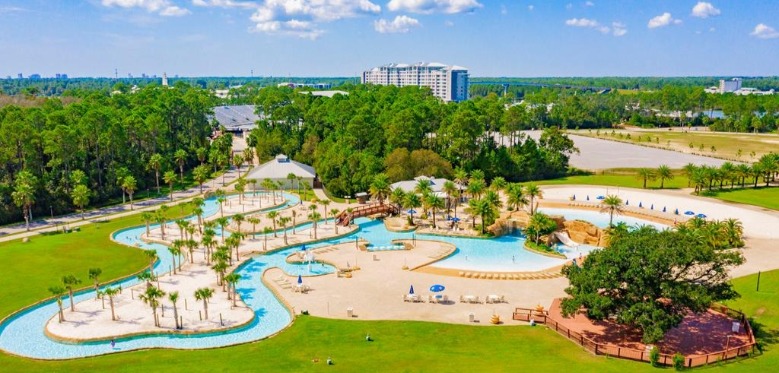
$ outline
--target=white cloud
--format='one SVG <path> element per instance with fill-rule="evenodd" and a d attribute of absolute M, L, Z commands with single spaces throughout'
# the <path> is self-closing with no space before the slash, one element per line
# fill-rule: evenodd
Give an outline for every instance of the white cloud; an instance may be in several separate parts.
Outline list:
<path fill-rule="evenodd" d="M 573 18 L 565 21 L 566 25 L 575 27 L 592 28 L 597 30 L 602 33 L 606 34 L 611 31 L 609 27 L 601 24 L 595 20 L 584 18 Z"/>
<path fill-rule="evenodd" d="M 453 14 L 467 12 L 472 12 L 484 6 L 476 0 L 390 0 L 386 7 L 391 11 L 397 12 L 402 11 L 421 14 L 442 13 Z"/>
<path fill-rule="evenodd" d="M 649 29 L 667 26 L 671 24 L 680 24 L 683 22 L 678 19 L 674 19 L 669 12 L 666 12 L 661 15 L 654 17 L 648 21 L 648 27 Z"/>
<path fill-rule="evenodd" d="M 213 7 L 230 8 L 234 8 L 253 9 L 259 7 L 259 4 L 255 2 L 245 1 L 223 0 L 192 0 L 193 5 L 203 7 Z"/>
<path fill-rule="evenodd" d="M 587 7 L 593 7 L 595 4 L 591 1 L 587 1 L 583 4 Z"/>
<path fill-rule="evenodd" d="M 749 35 L 762 39 L 768 39 L 779 38 L 779 32 L 772 27 L 761 23 L 756 25 L 753 31 Z"/>
<path fill-rule="evenodd" d="M 317 39 L 324 31 L 319 28 L 320 24 L 363 15 L 373 15 L 381 12 L 381 7 L 367 0 L 265 0 L 262 4 L 258 4 L 257 8 L 250 18 L 255 24 L 251 31 L 275 34 L 281 34 L 292 35 L 304 38 Z"/>
<path fill-rule="evenodd" d="M 719 9 L 714 7 L 711 3 L 707 2 L 703 2 L 701 1 L 696 4 L 692 9 L 692 16 L 702 18 L 707 18 L 711 16 L 715 16 L 720 15 L 721 11 Z"/>
<path fill-rule="evenodd" d="M 391 22 L 385 19 L 380 19 L 374 22 L 374 28 L 377 32 L 382 33 L 405 33 L 409 31 L 413 27 L 420 27 L 420 22 L 416 19 L 403 15 L 399 15 L 394 18 Z"/>
<path fill-rule="evenodd" d="M 623 36 L 628 32 L 625 24 L 624 24 L 620 22 L 613 22 L 612 25 L 612 34 L 617 37 Z"/>
<path fill-rule="evenodd" d="M 179 7 L 173 4 L 168 0 L 102 0 L 101 3 L 103 6 L 110 7 L 117 6 L 123 8 L 140 8 L 152 13 L 156 13 L 163 16 L 181 16 L 191 13 L 188 9 Z"/>

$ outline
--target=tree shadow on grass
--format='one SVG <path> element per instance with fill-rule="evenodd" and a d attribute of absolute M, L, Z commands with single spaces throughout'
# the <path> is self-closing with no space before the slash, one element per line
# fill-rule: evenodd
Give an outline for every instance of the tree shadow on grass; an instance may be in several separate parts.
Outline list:
<path fill-rule="evenodd" d="M 749 322 L 751 326 L 757 342 L 757 349 L 762 353 L 779 347 L 779 330 L 770 328 L 763 324 L 751 318 L 750 317 Z"/>

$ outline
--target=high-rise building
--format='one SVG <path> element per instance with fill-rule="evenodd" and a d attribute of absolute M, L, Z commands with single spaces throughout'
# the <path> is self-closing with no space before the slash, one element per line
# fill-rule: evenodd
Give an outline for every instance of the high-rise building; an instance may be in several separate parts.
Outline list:
<path fill-rule="evenodd" d="M 363 72 L 361 79 L 363 84 L 394 85 L 399 87 L 410 86 L 429 87 L 434 95 L 447 102 L 452 101 L 457 102 L 467 100 L 469 96 L 469 76 L 467 68 L 456 66 L 449 66 L 437 63 L 395 64 L 394 63 L 377 67 Z"/>
<path fill-rule="evenodd" d="M 730 80 L 719 80 L 719 93 L 734 92 L 740 90 L 742 81 L 738 78 L 734 78 Z"/>

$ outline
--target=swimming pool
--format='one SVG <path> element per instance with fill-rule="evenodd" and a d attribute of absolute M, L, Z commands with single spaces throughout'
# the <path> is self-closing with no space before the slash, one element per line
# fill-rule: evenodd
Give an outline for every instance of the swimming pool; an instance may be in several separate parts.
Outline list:
<path fill-rule="evenodd" d="M 607 228 L 609 224 L 609 214 L 597 211 L 573 209 L 549 208 L 542 207 L 537 210 L 548 215 L 562 215 L 568 220 L 582 220 L 587 221 L 601 228 Z M 670 227 L 666 225 L 628 216 L 620 215 L 615 214 L 613 220 L 615 224 L 619 222 L 624 222 L 630 227 L 634 227 L 642 225 L 650 225 L 655 227 L 660 230 L 667 229 Z"/>

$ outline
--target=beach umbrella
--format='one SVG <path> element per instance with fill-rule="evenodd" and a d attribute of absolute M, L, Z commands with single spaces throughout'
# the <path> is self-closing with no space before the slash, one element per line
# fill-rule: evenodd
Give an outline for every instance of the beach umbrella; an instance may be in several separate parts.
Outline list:
<path fill-rule="evenodd" d="M 306 251 L 307 249 L 305 245 L 303 245 L 301 249 L 302 251 Z"/>
<path fill-rule="evenodd" d="M 639 208 L 640 208 L 644 207 L 642 206 L 642 202 L 639 202 Z"/>
<path fill-rule="evenodd" d="M 406 212 L 409 214 L 413 214 L 412 215 L 417 213 L 414 209 L 410 209 Z"/>
<path fill-rule="evenodd" d="M 689 210 L 687 211 L 683 214 L 690 216 L 694 215 L 696 214 L 692 211 Z"/>
<path fill-rule="evenodd" d="M 602 200 L 606 198 L 604 197 L 606 196 L 600 195 L 596 197 L 598 200 Z"/>
<path fill-rule="evenodd" d="M 704 215 L 706 214 L 701 213 L 697 214 L 697 217 L 700 218 L 704 219 L 708 216 Z"/>
<path fill-rule="evenodd" d="M 662 210 L 662 212 L 666 212 L 666 207 L 664 206 Z"/>
<path fill-rule="evenodd" d="M 297 284 L 302 284 L 303 280 L 302 282 L 302 277 L 303 276 L 299 275 L 297 280 Z"/>
<path fill-rule="evenodd" d="M 452 218 L 452 221 L 455 222 L 455 223 L 460 221 L 461 219 L 457 217 Z"/>
<path fill-rule="evenodd" d="M 629 200 L 626 200 L 625 205 L 629 205 Z"/>
<path fill-rule="evenodd" d="M 651 203 L 650 209 L 654 210 L 652 209 L 654 209 L 654 205 L 652 204 Z"/>
<path fill-rule="evenodd" d="M 586 197 L 587 202 L 588 201 L 590 200 L 589 195 L 586 196 Z"/>
<path fill-rule="evenodd" d="M 440 292 L 444 290 L 445 288 L 444 286 L 439 284 L 435 284 L 430 287 L 430 291 L 433 292 Z"/>
<path fill-rule="evenodd" d="M 413 285 L 411 285 L 409 290 L 409 294 L 413 294 L 412 295 L 414 294 L 414 290 Z"/>
<path fill-rule="evenodd" d="M 575 193 L 572 197 L 573 200 L 577 200 L 576 199 Z"/>
<path fill-rule="evenodd" d="M 678 215 L 679 214 L 679 210 L 677 209 L 675 209 L 674 214 Z"/>

